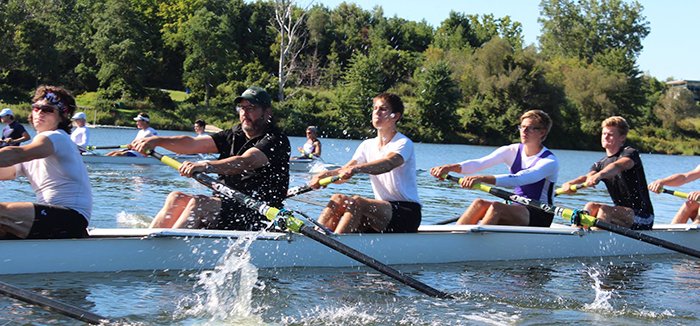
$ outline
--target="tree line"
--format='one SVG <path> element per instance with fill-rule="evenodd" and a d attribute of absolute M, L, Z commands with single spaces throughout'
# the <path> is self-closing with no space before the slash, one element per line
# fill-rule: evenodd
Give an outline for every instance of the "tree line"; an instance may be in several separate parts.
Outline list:
<path fill-rule="evenodd" d="M 273 105 L 277 121 L 290 135 L 302 135 L 307 125 L 318 125 L 321 136 L 360 138 L 371 136 L 371 100 L 377 94 L 388 91 L 401 95 L 408 107 L 399 129 L 415 141 L 498 145 L 517 140 L 518 117 L 528 109 L 543 109 L 556 122 L 545 144 L 551 148 L 598 149 L 600 122 L 610 115 L 623 115 L 634 128 L 629 140 L 644 151 L 691 154 L 700 153 L 699 129 L 694 118 L 700 111 L 689 90 L 668 87 L 666 83 L 641 72 L 637 63 L 643 40 L 651 31 L 640 3 L 617 0 L 543 0 L 540 5 L 542 33 L 537 45 L 524 45 L 521 24 L 507 16 L 475 15 L 454 11 L 438 26 L 385 15 L 380 5 L 368 11 L 352 3 L 343 3 L 332 9 L 320 4 L 303 7 L 291 0 L 245 2 L 241 0 L 10 0 L 0 3 L 0 98 L 7 103 L 27 102 L 28 95 L 38 84 L 59 84 L 78 94 L 97 92 L 100 121 L 111 123 L 125 121 L 123 109 L 148 110 L 161 118 L 160 128 L 177 128 L 190 125 L 198 117 L 225 126 L 237 120 L 231 101 L 250 85 L 266 88 L 276 101 Z M 190 90 L 185 102 L 174 102 L 163 89 Z"/>

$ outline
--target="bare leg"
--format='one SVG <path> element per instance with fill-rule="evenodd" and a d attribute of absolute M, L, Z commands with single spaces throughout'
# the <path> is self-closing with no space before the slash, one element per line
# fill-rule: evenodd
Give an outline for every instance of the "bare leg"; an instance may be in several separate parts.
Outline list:
<path fill-rule="evenodd" d="M 154 219 L 149 227 L 152 228 L 171 228 L 177 221 L 182 214 L 182 213 L 189 203 L 193 196 L 175 190 L 168 195 L 163 206 Z"/>
<path fill-rule="evenodd" d="M 352 200 L 352 198 L 344 195 L 339 194 L 335 194 L 330 198 L 329 202 L 318 219 L 318 222 L 326 227 L 331 230 L 335 230 L 341 217 L 347 209 L 349 204 Z"/>
<path fill-rule="evenodd" d="M 487 211 L 491 206 L 493 202 L 488 201 L 481 199 L 475 199 L 472 203 L 468 208 L 462 215 L 456 223 L 456 225 L 460 225 L 475 224 L 485 216 Z"/>
<path fill-rule="evenodd" d="M 29 202 L 12 202 L 8 203 L 4 202 L 0 204 L 0 230 L 5 231 L 2 233 L 11 233 L 21 238 L 26 238 L 33 224 L 35 216 L 34 204 Z"/>
<path fill-rule="evenodd" d="M 355 233 L 365 231 L 371 227 L 379 231 L 384 230 L 391 220 L 392 214 L 392 208 L 389 202 L 370 199 L 358 196 L 354 196 L 349 204 L 347 209 L 340 220 L 334 233 Z"/>
<path fill-rule="evenodd" d="M 619 206 L 611 206 L 603 204 L 593 203 L 588 203 L 585 207 L 585 209 L 588 209 L 592 216 L 595 216 L 599 219 L 606 222 L 630 228 L 634 222 L 635 217 L 634 212 L 631 208 Z"/>
<path fill-rule="evenodd" d="M 509 205 L 502 203 L 494 202 L 486 213 L 480 224 L 483 225 L 507 225 L 526 226 L 529 224 L 530 218 L 529 211 L 524 206 L 514 205 Z"/>
<path fill-rule="evenodd" d="M 699 203 L 695 201 L 686 201 L 679 209 L 671 222 L 673 224 L 686 224 L 690 219 L 693 223 L 697 224 L 699 222 L 698 215 L 698 211 L 700 207 Z"/>
<path fill-rule="evenodd" d="M 191 198 L 177 220 L 173 225 L 172 228 L 187 228 L 196 229 L 201 227 L 201 226 L 209 224 L 213 219 L 221 210 L 221 199 L 202 195 L 198 195 Z"/>

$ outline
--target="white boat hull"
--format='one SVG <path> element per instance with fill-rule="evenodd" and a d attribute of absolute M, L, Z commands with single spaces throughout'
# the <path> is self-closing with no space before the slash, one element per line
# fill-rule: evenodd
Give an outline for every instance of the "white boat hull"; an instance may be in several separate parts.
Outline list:
<path fill-rule="evenodd" d="M 382 262 L 389 264 L 432 264 L 477 261 L 486 261 L 639 255 L 673 253 L 665 249 L 604 231 L 585 232 L 563 226 L 548 228 L 496 226 L 422 226 L 418 234 L 358 234 L 335 236 L 340 241 Z M 255 232 L 203 230 L 134 229 L 96 229 L 91 231 L 91 237 L 83 239 L 43 240 L 0 240 L 0 274 L 50 273 L 59 272 L 104 272 L 150 270 L 189 270 L 212 269 L 230 245 L 238 238 L 256 236 Z M 263 233 L 250 246 L 251 263 L 260 268 L 309 267 L 347 267 L 361 264 L 302 235 L 279 233 Z M 647 234 L 700 250 L 700 230 L 697 226 L 661 225 L 653 231 L 646 231 Z"/>

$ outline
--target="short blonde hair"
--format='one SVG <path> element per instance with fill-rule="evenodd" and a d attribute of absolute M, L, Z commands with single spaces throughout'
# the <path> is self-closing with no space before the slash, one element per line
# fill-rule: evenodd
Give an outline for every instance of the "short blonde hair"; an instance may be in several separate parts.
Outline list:
<path fill-rule="evenodd" d="M 627 122 L 623 117 L 619 116 L 613 116 L 604 120 L 601 124 L 601 128 L 608 127 L 617 127 L 621 135 L 627 135 L 629 131 L 629 126 Z"/>
<path fill-rule="evenodd" d="M 524 119 L 531 119 L 535 121 L 544 127 L 546 131 L 546 133 L 542 140 L 543 142 L 547 136 L 551 129 L 553 123 L 551 119 L 547 113 L 541 110 L 528 110 L 521 116 L 520 120 L 521 124 Z"/>

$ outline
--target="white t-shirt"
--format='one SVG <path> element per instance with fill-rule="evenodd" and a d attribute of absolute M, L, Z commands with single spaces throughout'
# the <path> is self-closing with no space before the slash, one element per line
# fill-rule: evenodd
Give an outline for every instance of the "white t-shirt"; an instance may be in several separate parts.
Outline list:
<path fill-rule="evenodd" d="M 541 201 L 548 202 L 547 195 L 547 191 L 550 185 L 557 183 L 559 166 L 556 156 L 550 155 L 545 158 L 537 159 L 548 149 L 543 146 L 543 149 L 535 155 L 528 157 L 525 153 L 524 148 L 521 152 L 521 166 L 523 169 L 514 174 L 503 174 L 493 175 L 496 179 L 495 185 L 499 186 L 512 188 L 535 183 L 543 179 L 546 179 L 541 198 L 532 198 Z M 469 160 L 460 163 L 462 169 L 460 174 L 473 174 L 501 163 L 505 164 L 510 168 L 514 163 L 520 143 L 517 143 L 501 147 L 490 154 L 479 159 Z"/>
<path fill-rule="evenodd" d="M 71 140 L 77 145 L 83 148 L 87 146 L 89 144 L 90 132 L 88 128 L 86 127 L 78 127 L 74 130 L 73 130 L 70 136 Z"/>
<path fill-rule="evenodd" d="M 157 136 L 157 134 L 156 130 L 151 127 L 147 127 L 149 128 L 139 130 L 134 140 L 135 140 L 148 137 Z"/>
<path fill-rule="evenodd" d="M 40 133 L 31 140 L 35 141 L 40 136 L 48 137 L 54 148 L 54 153 L 47 157 L 17 164 L 15 166 L 16 175 L 27 177 L 36 195 L 37 203 L 68 207 L 82 214 L 89 223 L 91 216 L 93 201 L 90 182 L 86 167 L 83 163 L 78 149 L 65 131 L 61 130 L 45 131 Z"/>
<path fill-rule="evenodd" d="M 379 145 L 379 137 L 377 137 L 363 141 L 358 148 L 352 158 L 354 160 L 361 164 L 376 161 L 384 158 L 391 153 L 396 153 L 402 156 L 404 163 L 390 171 L 379 175 L 369 175 L 374 193 L 375 199 L 385 201 L 403 201 L 414 202 L 422 205 L 419 199 L 417 188 L 416 169 L 416 162 L 413 142 L 408 138 L 402 134 L 397 132 L 390 142 L 383 147 L 380 152 Z"/>
<path fill-rule="evenodd" d="M 149 128 L 139 130 L 134 140 L 155 136 L 157 136 L 157 134 L 156 130 L 150 127 L 147 127 Z M 144 156 L 140 153 L 134 150 L 129 150 L 128 152 L 132 154 L 133 154 L 133 156 L 143 157 Z"/>

